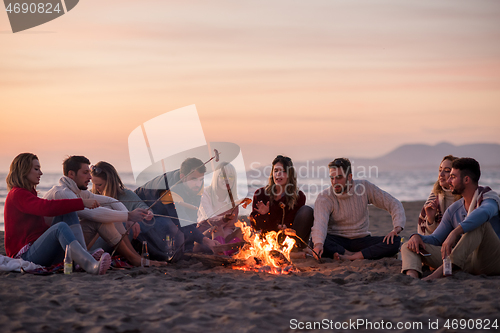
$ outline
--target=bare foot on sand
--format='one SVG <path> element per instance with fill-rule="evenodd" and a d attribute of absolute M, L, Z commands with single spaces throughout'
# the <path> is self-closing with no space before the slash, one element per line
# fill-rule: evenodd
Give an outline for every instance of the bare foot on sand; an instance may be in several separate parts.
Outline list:
<path fill-rule="evenodd" d="M 440 266 L 430 275 L 422 279 L 424 281 L 429 281 L 441 278 L 443 277 L 443 266 Z"/>
<path fill-rule="evenodd" d="M 419 277 L 419 275 L 417 271 L 412 269 L 410 269 L 406 271 L 406 275 L 410 276 L 416 279 L 420 278 Z"/>
<path fill-rule="evenodd" d="M 345 252 L 343 255 L 337 254 L 339 253 L 334 253 L 334 259 L 337 260 L 349 260 L 364 259 L 364 258 L 361 252 L 352 252 L 345 250 Z"/>
<path fill-rule="evenodd" d="M 156 261 L 152 260 L 150 262 L 150 266 L 160 267 L 165 266 L 169 265 L 168 264 L 167 262 L 160 261 Z"/>

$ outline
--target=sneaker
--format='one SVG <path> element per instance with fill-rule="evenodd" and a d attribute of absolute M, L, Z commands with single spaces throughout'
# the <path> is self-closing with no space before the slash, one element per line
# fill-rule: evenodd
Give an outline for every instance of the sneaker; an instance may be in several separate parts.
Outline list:
<path fill-rule="evenodd" d="M 104 252 L 101 257 L 99 261 L 99 270 L 98 275 L 104 275 L 111 265 L 111 257 L 109 254 L 109 253 Z"/>
<path fill-rule="evenodd" d="M 93 258 L 97 261 L 98 261 L 102 258 L 100 257 L 106 252 L 101 248 L 96 249 L 92 254 L 91 252 L 91 254 Z"/>

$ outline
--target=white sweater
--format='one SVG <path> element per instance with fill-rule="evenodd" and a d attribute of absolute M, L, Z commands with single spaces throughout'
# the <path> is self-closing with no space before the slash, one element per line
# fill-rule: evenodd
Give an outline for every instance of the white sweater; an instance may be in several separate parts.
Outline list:
<path fill-rule="evenodd" d="M 365 180 L 354 180 L 351 189 L 346 193 L 337 195 L 331 186 L 327 189 L 321 192 L 316 200 L 314 208 L 314 224 L 311 230 L 312 241 L 316 244 L 320 243 L 324 244 L 327 233 L 351 239 L 364 237 L 371 234 L 368 230 L 369 224 L 368 204 L 372 204 L 375 206 L 388 211 L 391 215 L 394 227 L 399 226 L 404 229 L 406 220 L 404 208 L 401 203 L 395 198 L 375 185 Z"/>
<path fill-rule="evenodd" d="M 205 188 L 202 196 L 200 206 L 198 212 L 198 222 L 214 217 L 218 215 L 223 214 L 232 209 L 232 205 L 229 198 L 228 194 L 223 201 L 219 201 L 217 196 L 211 187 Z M 236 202 L 237 198 L 233 197 Z"/>
<path fill-rule="evenodd" d="M 115 199 L 110 197 L 94 194 L 87 190 L 80 190 L 75 182 L 69 177 L 64 176 L 59 180 L 59 184 L 52 187 L 44 196 L 45 199 L 70 199 L 77 198 L 97 200 L 102 207 L 91 209 L 86 208 L 77 212 L 79 218 L 102 223 L 126 222 L 128 219 L 128 210 L 124 205 Z"/>

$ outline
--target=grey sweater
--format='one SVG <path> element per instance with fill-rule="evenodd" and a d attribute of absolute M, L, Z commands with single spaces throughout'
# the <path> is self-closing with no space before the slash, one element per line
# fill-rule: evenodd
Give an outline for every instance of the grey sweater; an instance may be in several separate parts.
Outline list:
<path fill-rule="evenodd" d="M 128 211 L 132 211 L 136 209 L 136 208 L 140 208 L 148 210 L 149 208 L 147 204 L 143 202 L 141 198 L 134 192 L 133 191 L 126 188 L 125 188 L 122 194 L 118 195 L 118 199 L 119 201 L 123 201 L 123 203 L 128 210 Z"/>
<path fill-rule="evenodd" d="M 391 215 L 394 227 L 399 226 L 404 229 L 406 219 L 404 209 L 400 201 L 370 182 L 365 180 L 354 180 L 352 186 L 348 192 L 339 195 L 335 194 L 332 186 L 320 193 L 316 200 L 314 208 L 314 224 L 311 230 L 311 236 L 314 244 L 324 243 L 327 234 L 335 235 L 351 239 L 364 237 L 371 234 L 368 230 L 369 224 L 368 204 L 372 204 L 375 206 L 388 211 Z"/>

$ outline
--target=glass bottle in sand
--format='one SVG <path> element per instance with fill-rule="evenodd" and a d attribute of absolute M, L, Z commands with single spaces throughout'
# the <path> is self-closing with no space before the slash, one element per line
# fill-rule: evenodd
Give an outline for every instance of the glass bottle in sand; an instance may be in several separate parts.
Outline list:
<path fill-rule="evenodd" d="M 71 256 L 69 245 L 66 245 L 64 261 L 64 274 L 71 274 L 73 270 L 73 262 Z"/>
<path fill-rule="evenodd" d="M 173 238 L 170 237 L 170 235 L 166 235 L 165 240 L 165 249 L 167 260 L 171 260 L 174 254 L 174 245 Z"/>
<path fill-rule="evenodd" d="M 150 261 L 147 244 L 147 241 L 143 241 L 142 249 L 141 262 L 141 266 L 144 267 L 149 267 L 150 265 Z"/>
<path fill-rule="evenodd" d="M 451 276 L 452 274 L 452 265 L 451 260 L 449 256 L 448 256 L 444 259 L 443 260 L 443 275 L 446 276 Z"/>

